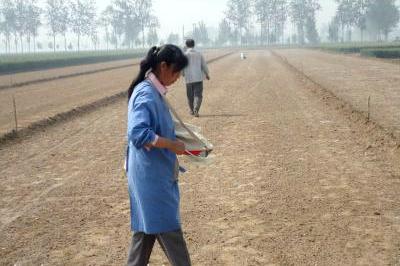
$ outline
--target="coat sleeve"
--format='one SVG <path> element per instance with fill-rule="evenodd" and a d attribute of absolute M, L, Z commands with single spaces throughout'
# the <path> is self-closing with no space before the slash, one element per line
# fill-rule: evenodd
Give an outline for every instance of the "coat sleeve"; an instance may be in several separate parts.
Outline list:
<path fill-rule="evenodd" d="M 138 95 L 134 100 L 128 114 L 128 139 L 137 149 L 143 148 L 146 144 L 150 144 L 156 139 L 156 135 L 153 128 L 151 126 L 153 118 L 152 115 L 155 112 L 151 112 L 152 108 L 152 100 L 144 95 Z"/>
<path fill-rule="evenodd" d="M 201 57 L 201 68 L 204 74 L 208 76 L 209 74 L 209 70 L 206 62 L 202 54 Z"/>

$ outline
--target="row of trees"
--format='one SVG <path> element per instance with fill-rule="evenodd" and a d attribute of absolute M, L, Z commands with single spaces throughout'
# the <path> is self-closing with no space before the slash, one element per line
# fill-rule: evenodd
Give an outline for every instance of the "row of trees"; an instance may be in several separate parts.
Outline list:
<path fill-rule="evenodd" d="M 56 50 L 56 38 L 63 37 L 64 41 L 64 50 L 71 48 L 71 44 L 67 45 L 67 36 L 71 33 L 75 35 L 77 40 L 77 47 L 79 51 L 81 38 L 85 36 L 90 38 L 95 48 L 98 46 L 100 39 L 98 31 L 103 30 L 107 48 L 112 44 L 117 48 L 120 46 L 131 47 L 134 45 L 152 45 L 158 43 L 158 38 L 157 29 L 159 25 L 158 19 L 152 15 L 152 0 L 115 0 L 98 16 L 96 12 L 96 2 L 93 0 L 47 0 L 45 7 L 41 8 L 38 4 L 38 0 L 2 0 L 0 3 L 0 33 L 4 38 L 4 43 L 6 48 L 6 52 L 11 52 L 11 45 L 14 44 L 15 52 L 27 50 L 31 52 L 31 44 L 33 39 L 33 50 L 42 45 L 36 45 L 36 39 L 39 34 L 39 27 L 46 26 L 48 35 L 52 37 L 53 41 L 51 46 Z M 27 49 L 24 49 L 24 43 L 27 43 Z"/>
<path fill-rule="evenodd" d="M 68 31 L 73 32 L 78 38 L 78 50 L 80 45 L 80 37 L 85 35 L 94 37 L 96 32 L 95 9 L 95 2 L 92 0 L 81 1 L 77 0 L 72 2 L 60 0 L 48 0 L 44 9 L 38 6 L 37 0 L 3 0 L 0 5 L 0 32 L 5 38 L 5 45 L 7 53 L 11 51 L 11 43 L 14 42 L 15 51 L 24 52 L 24 38 L 28 45 L 27 50 L 31 51 L 31 41 L 33 38 L 33 49 L 36 50 L 36 39 L 39 33 L 39 29 L 43 24 L 43 17 L 45 18 L 48 29 L 48 35 L 52 36 L 53 40 L 53 44 L 55 44 L 55 40 L 58 35 L 64 36 L 65 46 L 67 50 L 66 37 Z M 54 49 L 57 47 L 53 45 Z"/>
<path fill-rule="evenodd" d="M 20 43 L 23 52 L 23 39 L 25 35 L 30 47 L 32 37 L 34 41 L 38 34 L 38 29 L 41 24 L 40 15 L 42 11 L 36 4 L 34 0 L 27 1 L 17 0 L 2 0 L 0 8 L 1 13 L 0 28 L 0 33 L 4 35 L 5 39 L 6 50 L 10 51 L 11 44 L 11 40 L 13 37 L 16 49 Z"/>
<path fill-rule="evenodd" d="M 226 17 L 222 19 L 219 25 L 219 34 L 218 41 L 220 44 L 231 43 L 238 43 L 242 44 L 250 42 L 254 42 L 257 37 L 251 34 L 254 28 L 254 21 L 258 23 L 260 31 L 258 38 L 260 43 L 273 43 L 284 42 L 285 30 L 289 17 L 292 24 L 296 29 L 297 33 L 293 41 L 303 44 L 307 42 L 310 43 L 317 43 L 319 39 L 318 33 L 316 27 L 316 13 L 320 8 L 318 0 L 229 0 L 227 6 Z"/>
<path fill-rule="evenodd" d="M 101 14 L 101 18 L 100 25 L 104 30 L 106 37 L 107 48 L 109 43 L 113 44 L 117 48 L 121 45 L 130 48 L 134 46 L 142 45 L 144 47 L 147 45 L 153 45 L 158 43 L 159 39 L 157 31 L 159 27 L 159 21 L 152 13 L 152 0 L 114 0 L 114 2 L 105 9 Z"/>
<path fill-rule="evenodd" d="M 233 43 L 245 43 L 257 41 L 262 44 L 284 42 L 285 30 L 289 21 L 296 33 L 289 37 L 286 41 L 302 44 L 307 43 L 317 43 L 321 40 L 316 27 L 316 14 L 321 8 L 318 0 L 229 0 L 227 6 L 226 17 L 222 19 L 219 25 L 219 34 L 218 41 L 220 44 Z M 344 41 L 352 41 L 352 34 L 355 29 L 359 29 L 361 42 L 364 38 L 364 33 L 367 32 L 371 40 L 388 40 L 389 33 L 399 24 L 399 10 L 395 3 L 395 0 L 335 0 L 338 5 L 336 13 L 329 26 L 329 40 L 333 42 Z M 259 35 L 255 36 L 250 33 L 254 31 L 254 22 L 258 23 L 260 31 Z"/>
<path fill-rule="evenodd" d="M 108 50 L 111 44 L 115 48 L 154 45 L 159 43 L 158 29 L 160 25 L 158 19 L 152 13 L 152 0 L 113 0 L 99 15 L 96 11 L 96 2 L 92 0 L 45 0 L 45 6 L 40 6 L 37 0 L 0 0 L 0 35 L 4 41 L 7 52 L 11 52 L 12 44 L 17 52 L 31 51 L 32 43 L 34 50 L 41 45 L 35 43 L 41 27 L 53 39 L 48 48 L 56 49 L 56 39 L 63 36 L 64 50 L 71 50 L 73 45 L 66 40 L 73 34 L 76 38 L 78 51 L 82 37 L 90 38 L 95 48 L 99 46 L 101 30 Z M 269 44 L 291 42 L 302 44 L 309 43 L 318 43 L 320 39 L 316 26 L 316 14 L 321 8 L 318 0 L 228 0 L 225 17 L 220 21 L 216 43 L 221 45 L 230 44 L 243 44 L 250 43 Z M 390 32 L 399 22 L 399 11 L 395 4 L 395 0 L 335 0 L 338 5 L 337 11 L 329 26 L 329 39 L 334 42 L 347 40 L 351 41 L 354 30 L 359 29 L 362 40 L 365 32 L 379 40 L 384 36 L 386 40 Z M 211 43 L 208 31 L 204 21 L 193 24 L 193 30 L 185 34 L 196 39 L 197 43 L 207 45 Z M 180 34 L 171 33 L 166 41 L 172 43 L 180 43 Z M 285 31 L 288 27 L 297 32 L 285 40 Z"/>
<path fill-rule="evenodd" d="M 364 32 L 368 32 L 372 40 L 382 40 L 382 36 L 387 40 L 390 32 L 395 28 L 399 21 L 399 10 L 395 3 L 395 0 L 336 0 L 338 6 L 336 14 L 329 26 L 329 39 L 334 42 L 345 41 L 346 37 L 348 41 L 352 41 L 352 34 L 355 28 L 360 31 L 360 38 L 362 42 L 364 39 Z"/>

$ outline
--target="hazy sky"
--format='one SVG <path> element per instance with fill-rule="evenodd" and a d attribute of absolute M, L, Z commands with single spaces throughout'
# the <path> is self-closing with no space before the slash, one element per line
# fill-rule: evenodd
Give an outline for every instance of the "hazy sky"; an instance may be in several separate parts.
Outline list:
<path fill-rule="evenodd" d="M 213 27 L 216 31 L 219 23 L 225 16 L 224 12 L 227 10 L 227 4 L 228 0 L 153 0 L 153 12 L 160 20 L 159 38 L 165 40 L 171 32 L 178 33 L 181 37 L 183 25 L 185 28 L 185 32 L 192 31 L 193 23 L 197 23 L 200 21 L 204 21 L 207 27 Z M 322 28 L 322 25 L 327 24 L 335 14 L 336 7 L 335 0 L 320 0 L 322 10 L 317 13 L 317 24 L 318 28 Z M 97 13 L 99 14 L 103 10 L 113 1 L 111 0 L 96 0 Z M 42 27 L 40 31 L 41 36 L 38 40 L 45 43 L 49 42 L 48 29 Z M 75 42 L 75 35 L 71 34 L 68 34 L 68 42 Z M 90 40 L 87 38 L 82 38 L 83 46 L 87 43 L 90 48 Z M 38 0 L 39 4 L 43 7 L 45 6 L 46 0 Z M 63 46 L 62 38 L 56 38 L 57 43 Z M 289 22 L 288 24 L 287 29 L 291 31 Z"/>
<path fill-rule="evenodd" d="M 224 14 L 228 0 L 153 0 L 153 9 L 156 16 L 158 16 L 161 25 L 160 32 L 161 37 L 165 38 L 170 32 L 173 32 L 181 34 L 183 25 L 185 26 L 185 31 L 189 31 L 192 27 L 192 24 L 203 20 L 207 26 L 212 26 L 217 27 L 222 18 L 225 16 Z M 318 27 L 323 23 L 327 23 L 335 13 L 336 5 L 334 0 L 320 0 L 322 9 L 318 14 Z M 100 10 L 104 9 L 112 0 L 98 0 L 97 3 Z"/>

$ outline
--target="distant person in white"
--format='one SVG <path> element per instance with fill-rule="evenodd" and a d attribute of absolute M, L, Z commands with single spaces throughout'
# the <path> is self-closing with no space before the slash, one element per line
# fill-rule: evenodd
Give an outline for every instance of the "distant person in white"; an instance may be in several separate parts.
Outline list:
<path fill-rule="evenodd" d="M 194 39 L 187 39 L 186 42 L 186 48 L 187 48 L 185 53 L 188 59 L 188 66 L 184 69 L 183 74 L 185 78 L 187 91 L 187 97 L 191 115 L 194 115 L 195 117 L 199 117 L 199 112 L 202 101 L 203 83 L 204 77 L 208 80 L 210 80 L 209 71 L 206 63 L 202 54 L 194 49 L 195 43 Z"/>

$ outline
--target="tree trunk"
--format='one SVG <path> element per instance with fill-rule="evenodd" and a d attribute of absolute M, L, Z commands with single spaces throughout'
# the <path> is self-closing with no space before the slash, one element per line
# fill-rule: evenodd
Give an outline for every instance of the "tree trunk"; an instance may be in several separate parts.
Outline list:
<path fill-rule="evenodd" d="M 29 33 L 27 37 L 28 47 L 28 51 L 30 54 L 31 50 L 31 38 Z"/>
<path fill-rule="evenodd" d="M 107 32 L 106 37 L 106 48 L 108 52 L 109 50 L 109 36 Z"/>
<path fill-rule="evenodd" d="M 341 36 L 342 34 L 341 39 L 342 44 L 344 41 L 344 26 L 342 23 L 341 30 Z"/>
<path fill-rule="evenodd" d="M 361 37 L 361 42 L 365 41 L 363 40 L 363 36 L 364 32 L 363 29 L 360 29 Z"/>
<path fill-rule="evenodd" d="M 239 39 L 240 45 L 242 48 L 242 29 L 243 28 L 239 27 Z"/>
<path fill-rule="evenodd" d="M 23 43 L 23 39 L 22 35 L 20 35 L 20 39 L 21 49 L 21 53 L 24 53 Z"/>
<path fill-rule="evenodd" d="M 260 44 L 262 47 L 263 43 L 263 24 L 261 21 L 260 28 Z"/>
<path fill-rule="evenodd" d="M 21 34 L 20 39 L 21 52 L 24 53 L 25 53 L 24 44 L 23 40 L 23 36 Z"/>
<path fill-rule="evenodd" d="M 17 55 L 18 52 L 18 36 L 16 35 L 15 34 L 14 39 L 15 51 Z"/>
<path fill-rule="evenodd" d="M 304 45 L 305 41 L 304 30 L 304 26 L 300 23 L 299 22 L 298 29 L 298 33 L 299 43 L 300 45 Z"/>
<path fill-rule="evenodd" d="M 352 40 L 352 35 L 351 26 L 349 26 L 347 27 L 348 33 L 348 41 L 351 42 Z"/>
<path fill-rule="evenodd" d="M 145 30 L 144 23 L 142 20 L 142 47 L 145 48 Z"/>
<path fill-rule="evenodd" d="M 66 52 L 67 50 L 67 46 L 66 35 L 64 32 L 64 46 Z"/>
<path fill-rule="evenodd" d="M 6 53 L 10 53 L 9 44 L 10 41 L 8 36 L 6 36 Z"/>
<path fill-rule="evenodd" d="M 34 34 L 33 38 L 34 52 L 35 54 L 36 52 L 36 37 Z"/>

